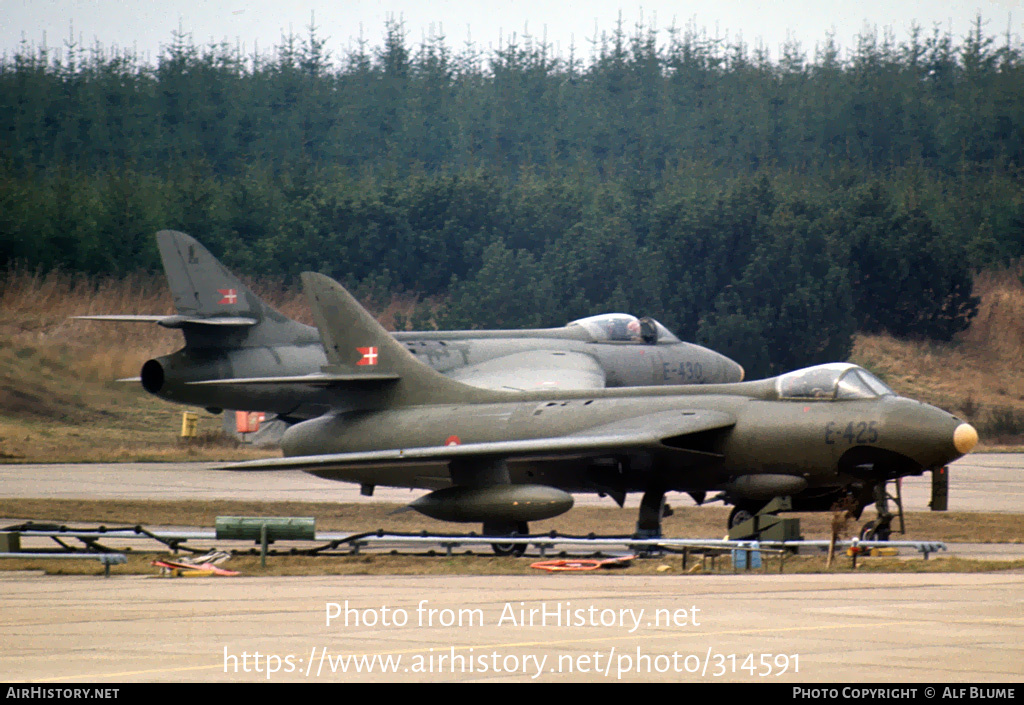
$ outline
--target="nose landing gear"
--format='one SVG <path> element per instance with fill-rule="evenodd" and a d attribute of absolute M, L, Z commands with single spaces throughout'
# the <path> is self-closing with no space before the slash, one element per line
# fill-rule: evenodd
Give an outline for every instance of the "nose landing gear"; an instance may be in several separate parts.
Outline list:
<path fill-rule="evenodd" d="M 889 509 L 889 500 L 892 499 L 896 503 L 898 515 L 900 520 L 900 533 L 905 533 L 903 519 L 902 497 L 900 480 L 896 479 L 896 493 L 895 497 L 888 495 L 887 482 L 880 482 L 874 486 L 873 493 L 877 515 L 877 519 L 866 523 L 862 528 L 860 534 L 860 539 L 867 541 L 889 541 L 892 531 L 891 523 L 897 517 Z"/>

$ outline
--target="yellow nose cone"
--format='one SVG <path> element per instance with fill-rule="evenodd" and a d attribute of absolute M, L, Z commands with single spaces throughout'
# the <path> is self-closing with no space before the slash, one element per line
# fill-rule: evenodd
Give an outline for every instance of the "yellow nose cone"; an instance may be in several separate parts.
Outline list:
<path fill-rule="evenodd" d="M 969 424 L 963 423 L 958 426 L 954 432 L 953 439 L 954 445 L 960 454 L 967 454 L 975 447 L 978 441 L 978 434 L 974 427 Z"/>

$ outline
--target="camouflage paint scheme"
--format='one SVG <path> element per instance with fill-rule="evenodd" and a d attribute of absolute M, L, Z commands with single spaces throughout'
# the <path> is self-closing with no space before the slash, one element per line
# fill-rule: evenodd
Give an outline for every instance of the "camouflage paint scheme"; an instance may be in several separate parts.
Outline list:
<path fill-rule="evenodd" d="M 572 390 L 554 389 L 515 391 L 472 387 L 437 373 L 384 331 L 341 285 L 322 275 L 307 273 L 302 277 L 330 364 L 324 371 L 334 380 L 326 392 L 339 402 L 329 414 L 290 427 L 281 441 L 285 457 L 230 465 L 237 470 L 300 469 L 328 479 L 360 483 L 368 494 L 378 485 L 438 490 L 413 507 L 439 519 L 483 522 L 487 533 L 526 529 L 525 522 L 556 515 L 572 506 L 570 492 L 602 492 L 621 502 L 627 492 L 645 492 L 639 524 L 658 534 L 665 490 L 688 491 L 700 504 L 712 490 L 728 503 L 754 510 L 775 496 L 790 496 L 795 511 L 828 510 L 837 499 L 851 496 L 863 508 L 886 481 L 940 468 L 974 448 L 978 435 L 971 426 L 941 409 L 896 395 L 869 372 L 847 362 L 822 365 L 764 380 L 727 384 Z M 373 350 L 373 364 L 367 364 L 367 350 Z"/>
<path fill-rule="evenodd" d="M 192 237 L 176 231 L 160 231 L 156 237 L 178 314 L 170 316 L 108 315 L 78 317 L 91 320 L 151 322 L 183 331 L 186 346 L 178 352 L 145 362 L 139 379 L 147 391 L 170 401 L 210 408 L 273 412 L 290 421 L 318 416 L 339 403 L 337 395 L 326 390 L 330 382 L 320 370 L 328 363 L 317 330 L 287 318 L 263 302 Z M 656 321 L 618 314 L 583 319 L 561 328 L 527 330 L 399 332 L 392 334 L 410 353 L 433 369 L 465 384 L 494 389 L 524 390 L 543 388 L 584 389 L 645 385 L 722 383 L 742 380 L 743 368 L 729 358 L 700 346 L 680 341 Z M 294 385 L 295 376 L 308 377 L 308 384 Z"/>

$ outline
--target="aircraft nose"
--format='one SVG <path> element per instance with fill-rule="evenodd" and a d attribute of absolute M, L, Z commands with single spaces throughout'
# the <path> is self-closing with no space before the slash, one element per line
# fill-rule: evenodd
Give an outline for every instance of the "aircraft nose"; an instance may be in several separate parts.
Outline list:
<path fill-rule="evenodd" d="M 737 383 L 743 381 L 745 377 L 745 371 L 742 366 L 730 358 L 724 355 L 717 354 L 718 371 L 721 376 L 721 382 L 728 383 Z"/>
<path fill-rule="evenodd" d="M 979 439 L 976 429 L 971 425 L 967 423 L 962 423 L 956 427 L 953 436 L 953 443 L 958 452 L 965 454 L 969 453 L 976 445 Z"/>
<path fill-rule="evenodd" d="M 904 454 L 925 469 L 945 465 L 970 452 L 977 445 L 979 438 L 975 428 L 944 410 L 924 403 L 902 398 L 887 400 L 889 411 L 886 416 L 886 438 L 895 443 L 891 449 Z M 901 444 L 904 450 L 896 449 Z"/>
<path fill-rule="evenodd" d="M 736 382 L 742 382 L 745 377 L 745 369 L 740 364 L 733 362 L 734 365 L 737 371 L 737 377 Z"/>

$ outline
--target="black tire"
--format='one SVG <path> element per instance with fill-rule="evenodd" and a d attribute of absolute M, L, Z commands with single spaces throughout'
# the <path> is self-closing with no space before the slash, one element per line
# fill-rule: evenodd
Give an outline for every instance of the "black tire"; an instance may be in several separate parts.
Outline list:
<path fill-rule="evenodd" d="M 527 522 L 519 522 L 514 525 L 502 525 L 484 524 L 483 531 L 485 536 L 515 535 L 520 536 L 527 536 L 529 531 Z M 495 542 L 491 544 L 494 554 L 498 556 L 507 556 L 520 557 L 524 555 L 528 545 L 525 543 L 503 543 Z"/>
<path fill-rule="evenodd" d="M 507 544 L 493 543 L 491 544 L 493 552 L 497 556 L 505 556 L 520 557 L 524 555 L 527 547 L 526 544 L 509 543 Z"/>
<path fill-rule="evenodd" d="M 878 526 L 874 520 L 867 523 L 861 528 L 860 539 L 864 541 L 888 541 L 891 534 L 891 528 L 887 525 Z"/>
<path fill-rule="evenodd" d="M 756 512 L 749 507 L 737 505 L 731 511 L 728 520 L 728 529 L 732 529 L 738 525 L 753 518 L 753 517 Z"/>

